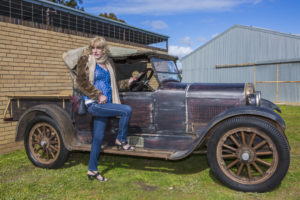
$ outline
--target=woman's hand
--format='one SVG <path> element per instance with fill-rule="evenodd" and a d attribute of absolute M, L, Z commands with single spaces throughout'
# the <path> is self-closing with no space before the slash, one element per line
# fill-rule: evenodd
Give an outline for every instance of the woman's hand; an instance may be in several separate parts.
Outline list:
<path fill-rule="evenodd" d="M 101 95 L 98 96 L 98 102 L 99 104 L 103 104 L 107 103 L 107 97 L 106 96 L 101 94 Z"/>
<path fill-rule="evenodd" d="M 138 79 L 136 78 L 138 77 L 131 77 L 128 81 L 129 86 Z"/>

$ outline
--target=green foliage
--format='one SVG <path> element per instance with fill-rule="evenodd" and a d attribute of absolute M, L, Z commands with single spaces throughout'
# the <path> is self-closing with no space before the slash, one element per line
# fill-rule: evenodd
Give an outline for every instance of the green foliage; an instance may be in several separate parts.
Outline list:
<path fill-rule="evenodd" d="M 212 174 L 207 163 L 205 155 L 192 155 L 186 159 L 178 161 L 170 161 L 155 159 L 109 155 L 101 155 L 99 160 L 100 166 L 99 170 L 110 180 L 106 183 L 94 181 L 89 183 L 86 174 L 89 157 L 89 153 L 73 152 L 70 156 L 68 161 L 62 168 L 55 170 L 36 168 L 28 159 L 24 150 L 20 151 L 16 151 L 9 154 L 0 155 L 0 199 L 28 199 L 32 200 L 37 199 L 100 199 L 127 200 L 141 199 L 150 200 L 155 199 L 159 200 L 206 199 L 219 199 L 226 200 L 243 199 L 252 200 L 256 199 L 263 200 L 299 199 L 300 193 L 300 107 L 286 106 L 280 106 L 283 112 L 281 115 L 285 119 L 287 127 L 286 133 L 291 146 L 291 166 L 286 176 L 279 187 L 270 192 L 260 194 L 256 193 L 248 193 L 238 192 L 230 189 L 221 184 Z"/>
<path fill-rule="evenodd" d="M 99 16 L 100 16 L 111 19 L 117 21 L 124 23 L 126 23 L 124 20 L 120 19 L 118 19 L 116 15 L 113 13 L 109 13 L 109 14 L 105 12 L 106 13 L 100 13 Z"/>
<path fill-rule="evenodd" d="M 78 9 L 84 11 L 84 8 L 79 6 L 80 3 L 81 5 L 83 1 L 81 0 L 47 0 L 49 1 L 63 5 L 73 8 Z"/>

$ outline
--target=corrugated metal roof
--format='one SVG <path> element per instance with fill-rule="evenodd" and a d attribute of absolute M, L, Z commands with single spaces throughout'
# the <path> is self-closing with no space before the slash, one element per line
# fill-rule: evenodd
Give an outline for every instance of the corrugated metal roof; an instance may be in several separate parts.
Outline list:
<path fill-rule="evenodd" d="M 164 35 L 153 32 L 143 29 L 133 26 L 117 21 L 107 18 L 100 16 L 93 15 L 77 9 L 72 8 L 59 4 L 55 3 L 45 0 L 23 0 L 25 1 L 33 3 L 38 3 L 50 5 L 55 7 L 56 8 L 63 8 L 64 10 L 68 10 L 71 12 L 82 15 L 87 16 L 89 16 L 93 18 L 97 18 L 102 20 L 103 21 L 109 22 L 113 24 L 118 24 L 118 26 L 135 29 L 146 33 L 156 35 L 162 37 L 169 38 L 169 36 Z"/>
<path fill-rule="evenodd" d="M 300 40 L 300 36 L 291 34 L 284 33 L 276 31 L 260 28 L 252 26 L 238 25 L 234 25 L 222 33 L 218 35 L 209 41 L 193 51 L 189 54 L 180 59 L 181 61 L 184 60 L 198 51 L 224 35 L 228 32 L 234 29 L 239 28 L 243 29 L 254 30 L 260 32 L 272 34 L 285 37 L 289 37 L 293 38 L 298 39 Z"/>

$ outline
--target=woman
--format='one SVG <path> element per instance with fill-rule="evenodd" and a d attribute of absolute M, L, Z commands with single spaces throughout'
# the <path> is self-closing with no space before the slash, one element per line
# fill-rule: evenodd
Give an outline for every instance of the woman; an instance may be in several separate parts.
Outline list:
<path fill-rule="evenodd" d="M 115 73 L 112 64 L 108 58 L 108 53 L 109 51 L 105 39 L 101 37 L 97 37 L 91 40 L 87 52 L 82 55 L 77 64 L 77 77 L 76 82 L 78 87 L 84 94 L 84 98 L 88 113 L 92 115 L 94 119 L 93 141 L 92 142 L 87 175 L 90 181 L 93 177 L 100 181 L 107 181 L 107 179 L 100 175 L 97 168 L 100 151 L 106 125 L 108 117 L 120 116 L 119 125 L 119 131 L 115 143 L 118 147 L 118 149 L 122 149 L 128 151 L 133 151 L 135 148 L 126 143 L 128 126 L 132 111 L 130 106 L 120 104 L 117 83 L 116 85 Z M 137 79 L 131 77 L 130 79 L 120 81 L 119 84 L 121 89 L 129 88 L 132 82 Z"/>

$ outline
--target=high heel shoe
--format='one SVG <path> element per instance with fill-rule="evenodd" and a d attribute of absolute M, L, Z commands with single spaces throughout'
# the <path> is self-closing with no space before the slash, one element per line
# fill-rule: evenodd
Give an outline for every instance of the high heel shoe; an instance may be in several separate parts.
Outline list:
<path fill-rule="evenodd" d="M 93 178 L 101 182 L 107 182 L 108 180 L 108 179 L 102 176 L 99 172 L 95 173 L 91 172 L 92 173 L 94 174 L 87 174 L 89 180 L 92 181 L 93 179 L 91 178 Z M 100 177 L 100 178 L 97 177 L 101 176 Z"/>
<path fill-rule="evenodd" d="M 118 150 L 133 151 L 135 150 L 135 147 L 130 145 L 126 142 L 120 142 L 120 144 L 116 143 L 115 142 L 116 145 Z"/>

